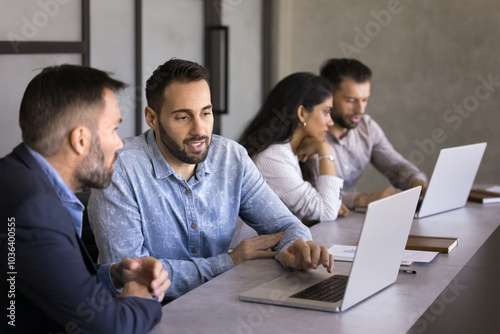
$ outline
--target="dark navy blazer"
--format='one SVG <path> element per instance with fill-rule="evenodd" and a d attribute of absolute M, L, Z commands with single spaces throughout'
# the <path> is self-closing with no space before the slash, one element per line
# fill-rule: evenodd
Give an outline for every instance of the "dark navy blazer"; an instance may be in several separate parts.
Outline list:
<path fill-rule="evenodd" d="M 12 310 L 5 310 L 15 301 L 15 328 L 7 324 L 12 318 L 2 316 L 0 328 L 0 332 L 6 333 L 146 333 L 161 317 L 161 304 L 154 300 L 136 297 L 114 298 L 97 278 L 97 269 L 76 232 L 68 212 L 64 206 L 44 173 L 25 146 L 21 144 L 10 154 L 0 160 L 0 235 L 2 235 L 1 281 L 3 305 L 1 314 L 12 314 Z M 15 247 L 14 269 L 16 274 L 8 275 L 11 270 L 7 266 L 7 226 L 10 225 L 10 238 L 15 223 L 15 245 L 9 244 Z"/>

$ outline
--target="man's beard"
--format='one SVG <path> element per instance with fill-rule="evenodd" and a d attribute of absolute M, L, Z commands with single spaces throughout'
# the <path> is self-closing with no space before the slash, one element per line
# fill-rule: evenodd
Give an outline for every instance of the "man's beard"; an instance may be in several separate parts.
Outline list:
<path fill-rule="evenodd" d="M 209 136 L 197 136 L 189 138 L 183 140 L 183 144 L 187 145 L 191 142 L 205 140 L 206 146 L 205 150 L 201 152 L 189 153 L 179 145 L 175 141 L 172 137 L 169 136 L 163 127 L 161 123 L 159 123 L 159 131 L 160 139 L 163 144 L 168 151 L 178 160 L 184 163 L 191 164 L 197 164 L 203 162 L 206 158 L 208 154 L 210 145 L 211 144 Z"/>
<path fill-rule="evenodd" d="M 108 187 L 111 183 L 114 170 L 114 163 L 117 158 L 116 152 L 112 165 L 106 168 L 104 154 L 100 146 L 100 141 L 98 135 L 93 132 L 88 155 L 76 171 L 76 179 L 83 188 L 90 187 L 100 189 Z"/>
<path fill-rule="evenodd" d="M 335 111 L 335 105 L 332 109 L 331 113 L 331 117 L 335 125 L 339 126 L 346 129 L 353 129 L 358 126 L 359 123 L 350 122 L 349 119 L 353 115 L 346 116 L 348 115 L 337 115 Z"/>

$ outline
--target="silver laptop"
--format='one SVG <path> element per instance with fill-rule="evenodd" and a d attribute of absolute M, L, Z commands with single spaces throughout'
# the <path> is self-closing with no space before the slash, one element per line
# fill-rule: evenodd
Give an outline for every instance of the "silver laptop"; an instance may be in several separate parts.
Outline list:
<path fill-rule="evenodd" d="M 397 277 L 403 253 L 409 233 L 421 188 L 417 187 L 371 203 L 370 202 L 360 235 L 355 256 L 351 268 L 343 271 L 334 268 L 333 273 L 329 274 L 322 266 L 316 270 L 302 271 L 296 271 L 240 294 L 240 300 L 334 312 L 341 312 L 369 297 L 393 283 Z M 317 290 L 312 292 L 312 297 L 303 295 L 309 294 L 311 290 Z M 339 290 L 331 285 L 341 285 Z"/>
<path fill-rule="evenodd" d="M 421 218 L 443 212 L 463 207 L 466 203 L 486 147 L 486 143 L 475 144 L 443 149 L 440 152 L 425 195 L 422 201 L 419 205 L 415 214 L 415 218 Z"/>

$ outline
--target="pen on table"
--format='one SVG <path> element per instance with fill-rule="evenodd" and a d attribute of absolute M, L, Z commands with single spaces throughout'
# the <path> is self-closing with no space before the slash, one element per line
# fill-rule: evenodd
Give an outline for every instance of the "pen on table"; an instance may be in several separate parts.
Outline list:
<path fill-rule="evenodd" d="M 414 270 L 409 270 L 403 269 L 399 269 L 400 274 L 401 273 L 414 274 L 418 273 Z"/>

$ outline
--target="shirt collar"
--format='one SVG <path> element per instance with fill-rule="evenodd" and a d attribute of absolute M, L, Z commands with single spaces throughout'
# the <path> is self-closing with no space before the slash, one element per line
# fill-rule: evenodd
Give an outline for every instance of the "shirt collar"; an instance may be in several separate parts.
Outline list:
<path fill-rule="evenodd" d="M 76 211 L 83 214 L 84 208 L 83 204 L 79 200 L 59 174 L 48 162 L 42 155 L 37 152 L 33 150 L 27 145 L 25 145 L 28 151 L 33 157 L 40 166 L 43 172 L 44 172 L 53 188 L 60 199 L 62 203 L 70 213 L 73 218 L 72 212 Z M 76 229 L 80 234 L 81 230 L 82 220 L 74 218 L 74 224 Z"/>
<path fill-rule="evenodd" d="M 160 150 L 156 142 L 155 137 L 154 131 L 150 128 L 147 132 L 146 140 L 152 161 L 155 178 L 160 179 L 165 178 L 173 174 L 178 176 L 170 165 L 166 160 Z M 202 162 L 197 165 L 195 174 L 196 178 L 200 179 L 204 177 L 204 174 L 214 172 L 214 166 L 211 161 L 211 155 L 210 153 L 211 149 L 209 149 L 209 153 L 206 159 Z M 213 135 L 211 145 L 212 147 L 213 141 Z"/>
<path fill-rule="evenodd" d="M 339 139 L 329 131 L 327 133 L 327 138 L 330 142 L 339 143 Z"/>
<path fill-rule="evenodd" d="M 327 132 L 327 136 L 331 142 L 333 142 L 341 145 L 345 145 L 348 139 L 348 138 L 352 136 L 352 129 L 349 129 L 346 134 L 346 135 L 339 139 L 329 131 Z"/>

